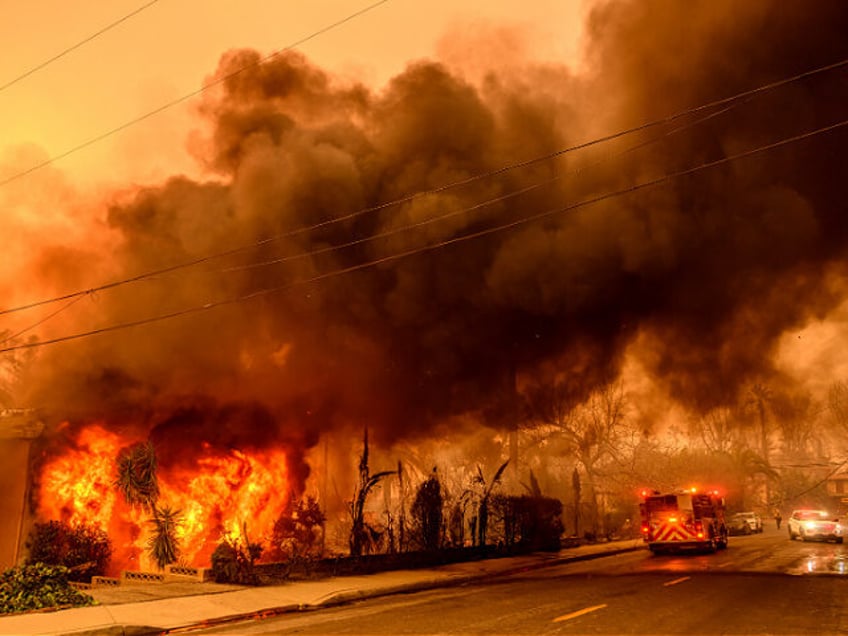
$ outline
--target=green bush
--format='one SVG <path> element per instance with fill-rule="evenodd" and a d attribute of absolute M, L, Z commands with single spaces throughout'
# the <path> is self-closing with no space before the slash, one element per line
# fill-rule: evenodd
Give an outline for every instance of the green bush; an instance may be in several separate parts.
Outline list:
<path fill-rule="evenodd" d="M 42 563 L 50 565 L 60 565 L 68 568 L 68 580 L 89 582 L 92 576 L 106 574 L 112 552 L 111 542 L 105 532 L 97 527 L 85 524 L 71 525 L 66 522 L 53 520 L 35 525 L 26 544 L 29 549 L 28 564 Z"/>
<path fill-rule="evenodd" d="M 68 581 L 69 570 L 63 566 L 46 565 L 42 563 L 35 563 L 8 569 L 0 575 L 0 614 L 19 612 L 52 607 L 84 606 L 94 604 L 93 598 L 71 587 Z"/>

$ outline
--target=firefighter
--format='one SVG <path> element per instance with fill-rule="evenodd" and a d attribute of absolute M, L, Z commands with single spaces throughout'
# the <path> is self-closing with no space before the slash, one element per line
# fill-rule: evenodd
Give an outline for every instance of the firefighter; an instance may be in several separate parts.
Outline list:
<path fill-rule="evenodd" d="M 780 529 L 782 518 L 781 514 L 779 510 L 775 509 L 774 513 L 774 517 L 776 524 L 776 526 L 777 530 L 781 530 Z"/>

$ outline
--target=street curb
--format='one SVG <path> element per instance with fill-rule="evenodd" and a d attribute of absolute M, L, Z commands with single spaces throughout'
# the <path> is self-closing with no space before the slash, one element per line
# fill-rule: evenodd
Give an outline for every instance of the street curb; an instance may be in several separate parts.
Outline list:
<path fill-rule="evenodd" d="M 558 556 L 494 572 L 449 575 L 415 583 L 397 584 L 371 590 L 348 589 L 333 593 L 315 603 L 299 604 L 290 604 L 200 621 L 196 621 L 174 627 L 166 628 L 149 625 L 111 625 L 107 627 L 65 632 L 69 636 L 147 636 L 178 633 L 207 628 L 255 619 L 268 618 L 290 613 L 311 611 L 348 604 L 353 602 L 393 595 L 458 586 L 486 579 L 490 579 L 570 563 L 592 560 L 644 549 L 644 545 L 632 545 L 617 549 L 577 555 Z"/>

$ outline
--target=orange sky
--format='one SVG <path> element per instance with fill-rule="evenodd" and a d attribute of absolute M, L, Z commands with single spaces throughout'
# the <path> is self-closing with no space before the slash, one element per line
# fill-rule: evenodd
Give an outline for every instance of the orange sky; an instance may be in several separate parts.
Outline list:
<path fill-rule="evenodd" d="M 32 164 L 38 148 L 30 148 L 21 159 L 22 144 L 34 144 L 50 158 L 197 89 L 215 68 L 221 53 L 233 47 L 252 47 L 264 55 L 280 49 L 371 4 L 375 0 L 316 0 L 298 3 L 263 0 L 160 0 L 140 13 L 0 93 L 0 171 L 7 175 Z M 413 59 L 438 56 L 449 46 L 451 32 L 467 34 L 506 25 L 517 26 L 529 33 L 530 57 L 572 63 L 577 56 L 581 18 L 588 0 L 464 0 L 432 0 L 426 3 L 392 0 L 298 47 L 313 61 L 327 69 L 380 86 Z M 56 163 L 75 187 L 156 181 L 176 171 L 192 170 L 193 165 L 184 150 L 192 105 L 190 101 Z M 0 59 L 0 86 L 145 4 L 150 0 L 34 0 L 5 7 L 0 25 L 4 54 Z"/>

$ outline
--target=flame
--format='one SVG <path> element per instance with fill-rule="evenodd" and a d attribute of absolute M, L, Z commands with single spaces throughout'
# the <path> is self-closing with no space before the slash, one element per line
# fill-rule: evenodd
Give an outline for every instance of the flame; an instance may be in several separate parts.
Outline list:
<path fill-rule="evenodd" d="M 224 454 L 216 454 L 208 445 L 204 445 L 204 454 L 197 459 L 197 470 L 192 472 L 180 471 L 160 483 L 164 500 L 176 502 L 181 511 L 182 521 L 178 535 L 186 557 L 190 562 L 207 561 L 223 534 L 246 543 L 269 537 L 276 519 L 283 508 L 288 496 L 285 452 L 277 450 L 247 453 L 234 449 Z M 246 524 L 248 536 L 243 536 Z"/>
<path fill-rule="evenodd" d="M 80 432 L 74 448 L 44 465 L 39 482 L 38 507 L 39 517 L 76 523 L 90 523 L 106 528 L 111 520 L 117 496 L 112 484 L 114 480 L 114 461 L 123 444 L 120 437 L 98 426 L 93 426 Z"/>
<path fill-rule="evenodd" d="M 212 551 L 225 535 L 241 541 L 263 542 L 270 537 L 277 517 L 284 508 L 289 495 L 285 450 L 278 449 L 257 451 L 221 450 L 204 443 L 194 458 L 182 467 L 159 473 L 160 507 L 168 506 L 181 512 L 177 534 L 180 547 L 180 560 L 195 566 L 208 566 Z M 43 521 L 52 519 L 97 525 L 106 531 L 113 543 L 113 570 L 151 568 L 144 550 L 152 531 L 149 511 L 127 505 L 114 486 L 116 460 L 121 449 L 140 440 L 123 438 L 99 425 L 92 425 L 79 432 L 74 447 L 44 464 L 39 478 L 37 517 Z"/>

